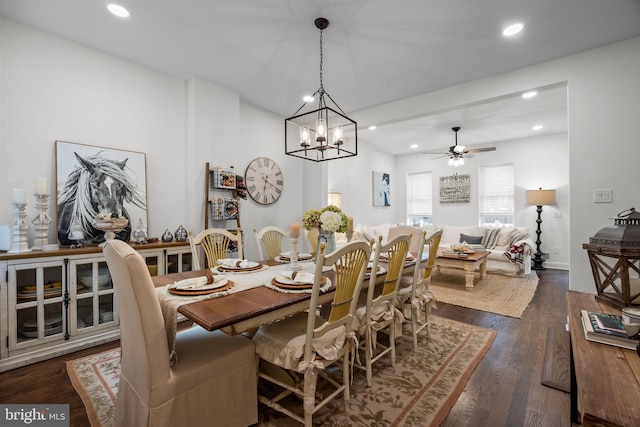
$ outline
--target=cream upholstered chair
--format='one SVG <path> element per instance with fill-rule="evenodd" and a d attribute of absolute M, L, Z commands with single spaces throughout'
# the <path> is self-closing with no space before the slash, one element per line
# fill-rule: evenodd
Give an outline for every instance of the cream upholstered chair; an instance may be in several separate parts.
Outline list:
<path fill-rule="evenodd" d="M 305 239 L 305 243 L 308 251 L 312 253 L 317 252 L 317 246 L 319 231 L 317 228 L 314 228 L 310 230 L 303 229 L 303 234 Z"/>
<path fill-rule="evenodd" d="M 412 235 L 411 242 L 409 249 L 409 253 L 415 256 L 418 252 L 418 248 L 421 236 L 424 230 L 418 227 L 403 225 L 398 226 L 394 226 L 389 228 L 387 239 L 389 241 L 397 236 L 402 235 Z"/>
<path fill-rule="evenodd" d="M 197 270 L 207 267 L 215 267 L 218 259 L 227 258 L 229 250 L 235 245 L 237 248 L 238 259 L 243 259 L 242 233 L 240 229 L 235 233 L 225 229 L 210 228 L 202 231 L 195 236 L 189 230 L 189 239 L 193 261 L 193 270 Z M 206 259 L 206 264 L 200 261 L 200 252 L 199 247 L 203 249 Z"/>
<path fill-rule="evenodd" d="M 392 365 L 395 365 L 396 354 L 395 349 L 395 328 L 396 322 L 402 323 L 404 319 L 400 311 L 396 309 L 398 288 L 403 272 L 405 261 L 411 240 L 411 235 L 401 235 L 382 245 L 382 236 L 380 236 L 376 245 L 373 257 L 370 284 L 367 291 L 365 304 L 358 307 L 355 313 L 358 334 L 365 337 L 363 344 L 365 352 L 365 364 L 356 364 L 355 366 L 366 371 L 367 384 L 371 387 L 372 379 L 372 365 L 386 355 L 390 354 Z M 388 254 L 388 264 L 382 289 L 374 285 L 379 259 L 382 253 Z M 387 330 L 389 337 L 389 346 L 385 347 L 377 342 L 376 334 L 381 330 Z M 377 351 L 375 357 L 373 351 Z M 382 348 L 379 352 L 378 347 Z"/>
<path fill-rule="evenodd" d="M 356 339 L 353 327 L 353 317 L 370 254 L 370 246 L 365 242 L 353 242 L 325 257 L 324 244 L 320 245 L 315 271 L 315 277 L 308 312 L 303 312 L 278 322 L 260 327 L 253 337 L 259 359 L 258 376 L 283 388 L 283 392 L 272 398 L 259 395 L 259 401 L 275 409 L 302 423 L 307 427 L 311 427 L 313 414 L 336 396 L 342 393 L 346 405 L 349 401 L 349 388 L 350 372 L 349 355 L 354 347 L 351 341 Z M 319 317 L 317 307 L 324 266 L 333 266 L 335 270 L 335 282 L 336 290 L 327 319 Z M 294 412 L 277 403 L 285 397 L 292 394 L 303 397 L 303 415 Z M 293 385 L 268 373 L 269 363 L 263 368 L 263 360 L 286 370 L 293 380 Z M 316 400 L 316 388 L 319 377 L 324 379 L 333 387 L 333 391 L 319 403 Z M 325 374 L 324 369 L 342 359 L 342 384 Z"/>
<path fill-rule="evenodd" d="M 274 260 L 282 251 L 282 241 L 287 237 L 288 233 L 284 230 L 275 226 L 267 226 L 258 231 L 254 230 L 254 232 L 256 239 L 260 260 Z M 262 248 L 264 246 L 265 252 L 264 254 Z"/>
<path fill-rule="evenodd" d="M 411 277 L 406 276 L 402 278 L 398 292 L 398 304 L 402 307 L 406 317 L 410 317 L 414 350 L 417 351 L 417 338 L 420 331 L 426 328 L 427 332 L 427 336 L 430 336 L 430 322 L 431 306 L 435 301 L 434 297 L 429 288 L 432 272 L 434 267 L 438 249 L 443 231 L 439 230 L 427 238 L 424 230 L 420 235 L 420 239 L 417 256 L 418 263 L 422 258 L 424 246 L 428 245 L 428 258 L 424 264 L 424 268 L 418 268 L 417 264 Z"/>
<path fill-rule="evenodd" d="M 177 334 L 176 347 L 178 362 L 171 367 L 165 326 L 160 305 L 151 277 L 144 260 L 129 244 L 119 240 L 108 240 L 103 250 L 115 288 L 121 327 L 121 374 L 119 382 L 114 426 L 199 426 L 206 425 L 245 426 L 257 423 L 257 382 L 255 360 L 255 346 L 251 340 L 243 336 L 230 337 L 220 331 L 209 332 L 199 327 L 193 327 Z"/>

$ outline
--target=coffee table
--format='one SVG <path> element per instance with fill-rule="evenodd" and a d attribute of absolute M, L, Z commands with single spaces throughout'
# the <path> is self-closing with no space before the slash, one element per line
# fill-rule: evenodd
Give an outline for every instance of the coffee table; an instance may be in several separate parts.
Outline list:
<path fill-rule="evenodd" d="M 461 257 L 456 253 L 447 253 L 444 249 L 439 249 L 436 258 L 436 267 L 439 272 L 441 266 L 463 269 L 465 272 L 465 287 L 468 291 L 473 288 L 475 275 L 474 273 L 476 266 L 479 266 L 479 270 L 481 278 L 486 276 L 486 261 L 490 251 L 478 251 L 471 253 L 466 253 L 467 257 Z"/>

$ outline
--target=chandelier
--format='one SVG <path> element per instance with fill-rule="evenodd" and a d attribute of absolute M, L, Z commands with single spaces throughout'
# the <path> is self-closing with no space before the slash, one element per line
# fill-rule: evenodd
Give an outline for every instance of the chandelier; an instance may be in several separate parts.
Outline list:
<path fill-rule="evenodd" d="M 320 86 L 310 99 L 305 99 L 305 103 L 290 117 L 285 119 L 285 150 L 286 154 L 317 162 L 349 157 L 357 156 L 357 123 L 348 117 L 325 90 L 323 86 L 323 30 L 328 27 L 329 21 L 324 18 L 316 18 L 315 25 L 320 31 Z M 307 112 L 303 112 L 308 103 L 313 102 L 318 96 L 318 108 Z M 327 105 L 327 99 L 331 103 Z"/>

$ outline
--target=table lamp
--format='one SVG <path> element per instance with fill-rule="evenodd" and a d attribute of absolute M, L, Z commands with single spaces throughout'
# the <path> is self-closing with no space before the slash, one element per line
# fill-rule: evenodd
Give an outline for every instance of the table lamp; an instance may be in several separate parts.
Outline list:
<path fill-rule="evenodd" d="M 537 236 L 536 245 L 536 252 L 534 255 L 532 269 L 537 270 L 547 270 L 543 265 L 544 261 L 544 254 L 541 250 L 541 241 L 540 237 L 541 233 L 541 229 L 540 225 L 542 222 L 541 218 L 542 208 L 545 205 L 556 205 L 556 190 L 544 190 L 540 188 L 537 190 L 529 190 L 526 192 L 527 200 L 527 204 L 537 206 L 537 211 L 538 217 L 536 221 L 537 223 L 537 228 L 536 232 Z"/>

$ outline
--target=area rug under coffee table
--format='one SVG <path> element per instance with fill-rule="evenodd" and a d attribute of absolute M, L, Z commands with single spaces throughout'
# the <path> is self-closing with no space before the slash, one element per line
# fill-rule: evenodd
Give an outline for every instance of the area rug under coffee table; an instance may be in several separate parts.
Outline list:
<path fill-rule="evenodd" d="M 538 283 L 538 278 L 535 271 L 524 277 L 517 277 L 498 274 L 490 274 L 474 282 L 474 287 L 470 289 L 465 288 L 465 281 L 464 272 L 460 270 L 443 268 L 440 272 L 434 271 L 431 280 L 431 289 L 437 301 L 516 318 L 520 318 L 533 297 Z"/>
<path fill-rule="evenodd" d="M 454 321 L 437 316 L 432 316 L 431 338 L 420 337 L 418 352 L 414 353 L 410 332 L 406 331 L 404 337 L 398 338 L 396 367 L 392 367 L 388 358 L 374 366 L 372 387 L 367 387 L 364 373 L 356 369 L 351 389 L 351 404 L 345 411 L 341 397 L 336 399 L 314 416 L 314 425 L 327 426 L 363 425 L 400 426 L 437 426 L 442 422 L 464 388 L 473 371 L 490 347 L 496 335 L 495 331 Z M 93 427 L 101 426 L 108 427 L 112 425 L 119 372 L 119 348 L 110 351 L 67 362 L 67 371 L 74 386 L 82 398 Z M 261 404 L 259 408 L 259 427 L 277 427 L 299 426 L 296 422 Z"/>

